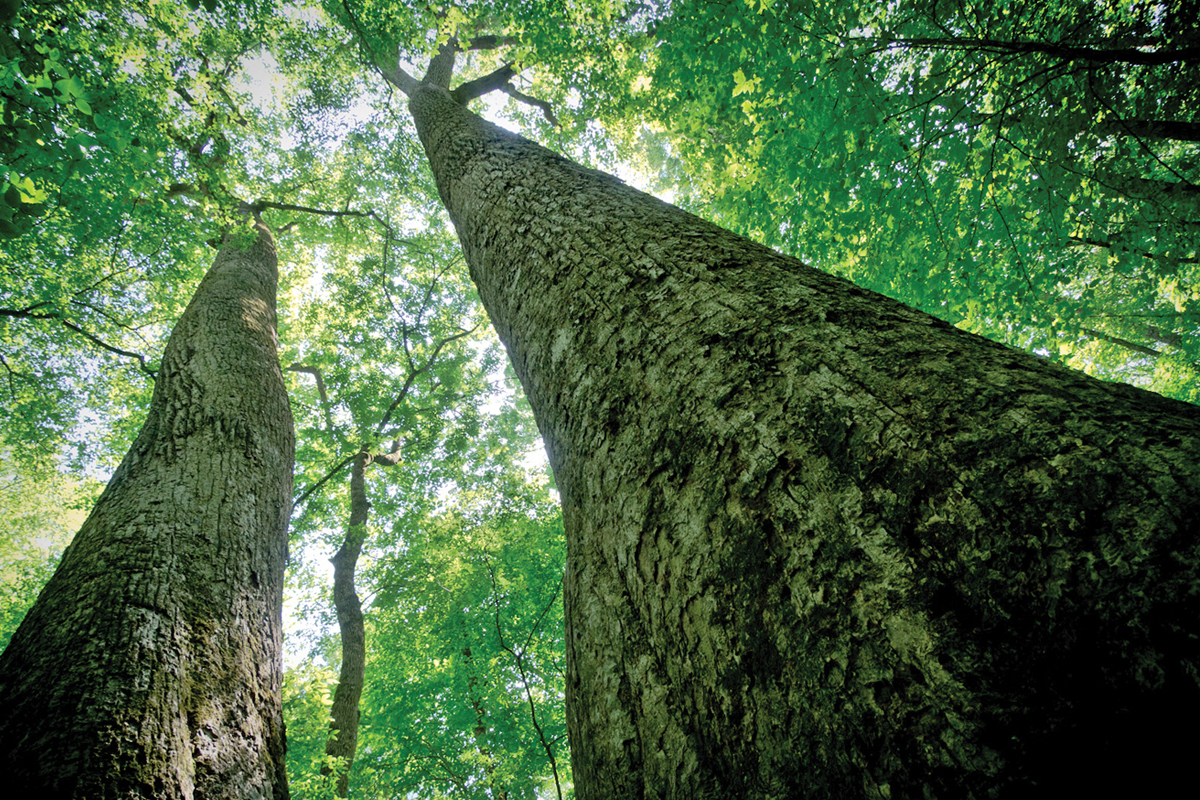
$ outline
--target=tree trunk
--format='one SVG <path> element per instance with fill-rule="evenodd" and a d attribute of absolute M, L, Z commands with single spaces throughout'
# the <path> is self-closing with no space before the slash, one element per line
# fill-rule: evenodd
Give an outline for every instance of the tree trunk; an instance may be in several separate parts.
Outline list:
<path fill-rule="evenodd" d="M 360 714 L 359 704 L 365 681 L 366 652 L 364 616 L 355 583 L 356 566 L 365 540 L 370 507 L 365 491 L 365 471 L 372 457 L 365 448 L 356 455 L 351 474 L 351 509 L 346 535 L 340 548 L 330 560 L 334 567 L 333 598 L 341 638 L 341 665 L 330 714 L 330 735 L 325 748 L 326 754 L 340 760 L 333 766 L 327 764 L 322 767 L 322 774 L 328 776 L 336 770 L 335 794 L 339 797 L 348 796 L 350 770 L 356 752 Z"/>
<path fill-rule="evenodd" d="M 336 772 L 335 794 L 339 797 L 348 797 L 350 772 L 356 755 L 360 717 L 360 702 L 365 683 L 366 661 L 365 620 L 355 581 L 357 563 L 367 536 L 367 526 L 371 505 L 366 495 L 366 468 L 373 464 L 391 468 L 401 463 L 400 441 L 396 440 L 388 453 L 371 454 L 365 445 L 356 456 L 352 468 L 350 484 L 351 509 L 346 535 L 340 548 L 330 560 L 334 567 L 333 598 L 341 639 L 341 665 L 330 713 L 330 733 L 325 752 L 339 761 L 334 765 L 322 765 L 322 774 L 328 776 Z M 315 374 L 321 380 L 319 370 Z"/>
<path fill-rule="evenodd" d="M 239 798 L 287 798 L 281 694 L 281 611 L 287 523 L 292 502 L 293 423 L 276 353 L 276 256 L 270 232 L 258 223 L 253 243 L 244 251 L 228 238 L 169 339 L 145 425 L 0 661 L 0 772 L 11 796 L 46 798 Z"/>
<path fill-rule="evenodd" d="M 1086 795 L 1085 788 L 1133 786 L 1188 780 L 1197 738 L 1200 528 L 1200 409 L 1125 386 L 1106 384 L 994 343 L 773 252 L 490 125 L 454 103 L 445 90 L 425 84 L 411 93 L 410 108 L 479 291 L 534 409 L 562 497 L 567 536 L 568 717 L 578 798 L 900 798 Z"/>

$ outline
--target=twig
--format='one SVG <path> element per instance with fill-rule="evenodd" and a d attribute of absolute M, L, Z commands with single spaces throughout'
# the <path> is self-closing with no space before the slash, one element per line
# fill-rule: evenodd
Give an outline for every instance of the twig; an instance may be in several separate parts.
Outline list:
<path fill-rule="evenodd" d="M 302 505 L 318 490 L 338 473 L 357 458 L 357 453 L 345 458 L 330 470 L 327 474 L 306 490 L 297 498 L 293 502 L 293 516 L 296 510 Z"/>
<path fill-rule="evenodd" d="M 492 595 L 495 612 L 494 616 L 497 636 L 501 649 L 510 654 L 516 664 L 523 685 L 530 710 L 531 720 L 543 748 L 550 763 L 555 783 L 558 800 L 562 800 L 562 791 L 557 768 L 557 762 L 552 748 L 538 719 L 535 702 L 530 688 L 528 676 L 522 657 L 505 641 L 501 619 L 500 594 L 495 574 L 490 561 L 485 554 L 484 562 L 488 571 L 493 591 Z M 558 588 L 550 605 L 557 599 Z M 539 620 L 544 616 L 545 610 Z"/>

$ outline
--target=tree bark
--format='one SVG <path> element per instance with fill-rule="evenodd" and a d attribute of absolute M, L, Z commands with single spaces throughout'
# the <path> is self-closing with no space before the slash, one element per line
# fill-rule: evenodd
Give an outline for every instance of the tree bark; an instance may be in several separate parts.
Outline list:
<path fill-rule="evenodd" d="M 410 96 L 410 108 L 483 300 L 534 408 L 562 497 L 567 537 L 568 717 L 578 798 L 943 798 L 1077 795 L 1186 780 L 1200 711 L 1197 572 L 1200 550 L 1200 409 L 1142 391 L 1094 380 L 978 337 L 732 234 L 482 121 L 434 86 L 422 85 Z"/>
<path fill-rule="evenodd" d="M 270 232 L 259 222 L 248 250 L 228 237 L 168 341 L 146 423 L 0 661 L 0 770 L 12 796 L 47 798 L 261 798 L 287 798 L 281 693 L 281 611 L 287 523 L 292 502 L 293 423 L 277 357 L 275 301 L 278 264 Z"/>

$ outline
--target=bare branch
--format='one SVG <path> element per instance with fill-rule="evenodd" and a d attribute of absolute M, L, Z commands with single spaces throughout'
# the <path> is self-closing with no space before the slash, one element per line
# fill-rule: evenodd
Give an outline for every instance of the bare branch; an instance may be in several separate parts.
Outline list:
<path fill-rule="evenodd" d="M 463 105 L 472 100 L 498 89 L 502 89 L 517 74 L 512 64 L 506 64 L 487 75 L 462 84 L 451 92 L 451 97 L 457 102 Z"/>
<path fill-rule="evenodd" d="M 357 458 L 357 452 L 356 454 L 345 458 L 336 465 L 324 476 L 306 490 L 293 501 L 293 514 L 317 491 L 326 483 Z"/>
<path fill-rule="evenodd" d="M 78 325 L 62 318 L 60 321 L 63 326 L 80 334 L 96 345 L 109 352 L 137 360 L 141 370 L 153 380 L 157 378 L 157 372 L 149 367 L 144 356 L 109 344 L 87 331 Z"/>
<path fill-rule="evenodd" d="M 517 100 L 541 109 L 543 114 L 551 125 L 555 127 L 559 127 L 559 123 L 554 114 L 551 106 L 548 102 L 539 100 L 523 93 L 516 89 L 510 82 L 499 88 L 507 94 Z"/>

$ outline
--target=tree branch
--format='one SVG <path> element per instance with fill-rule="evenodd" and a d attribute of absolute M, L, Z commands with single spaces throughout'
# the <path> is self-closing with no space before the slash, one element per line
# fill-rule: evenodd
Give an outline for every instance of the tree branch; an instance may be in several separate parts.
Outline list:
<path fill-rule="evenodd" d="M 390 240 L 398 240 L 392 226 L 377 213 L 369 209 L 365 211 L 342 210 L 340 211 L 315 208 L 293 204 L 261 200 L 251 205 L 256 213 L 266 209 L 289 211 L 313 214 L 324 216 L 366 218 L 373 219 L 385 228 Z"/>
<path fill-rule="evenodd" d="M 34 313 L 34 309 L 48 305 L 48 302 L 41 302 L 20 310 L 10 309 L 0 309 L 0 316 L 4 316 L 14 318 L 41 319 L 57 319 L 61 316 L 58 312 L 46 313 Z"/>
<path fill-rule="evenodd" d="M 425 75 L 420 83 L 439 86 L 448 90 L 450 81 L 453 74 L 455 57 L 458 51 L 458 42 L 453 34 L 447 41 L 440 46 L 438 51 L 431 60 Z"/>
<path fill-rule="evenodd" d="M 375 65 L 377 69 L 387 82 L 389 82 L 407 96 L 411 96 L 416 90 L 420 83 L 399 66 L 398 54 L 396 60 L 396 65 L 386 68 L 379 65 Z"/>
<path fill-rule="evenodd" d="M 149 368 L 143 355 L 108 344 L 76 324 L 64 319 L 60 320 L 63 326 L 80 334 L 98 346 L 112 353 L 135 359 L 139 362 L 140 369 L 153 380 L 157 378 L 157 372 Z"/>
<path fill-rule="evenodd" d="M 1170 257 L 1154 253 L 1135 247 L 1117 244 L 1107 241 L 1093 238 L 1070 235 L 1067 240 L 1083 245 L 1098 247 L 1108 249 L 1114 249 L 1121 246 L 1127 251 L 1148 259 L 1157 261 L 1164 260 L 1176 261 L 1180 263 L 1200 263 L 1200 257 L 1190 257 L 1186 256 Z"/>
<path fill-rule="evenodd" d="M 420 83 L 399 66 L 399 49 L 395 48 L 392 55 L 392 66 L 385 66 L 375 55 L 368 45 L 368 40 L 356 16 L 351 9 L 347 0 L 342 0 L 342 5 L 353 29 L 355 40 L 368 64 L 376 70 L 387 82 L 392 84 L 407 96 L 411 95 Z"/>
<path fill-rule="evenodd" d="M 464 105 L 471 100 L 501 88 L 509 82 L 517 73 L 511 64 L 506 64 L 487 75 L 462 84 L 451 92 L 451 97 L 460 104 Z"/>
<path fill-rule="evenodd" d="M 517 44 L 519 40 L 515 37 L 491 35 L 486 35 L 472 38 L 462 49 L 467 51 L 488 50 L 493 50 L 505 46 Z"/>
<path fill-rule="evenodd" d="M 410 371 L 400 392 L 390 405 L 376 429 L 377 435 L 381 433 L 389 422 L 393 412 L 407 396 L 416 378 L 430 369 L 443 348 L 451 342 L 469 335 L 480 326 L 476 325 L 470 329 L 463 331 L 458 334 L 440 340 L 427 360 L 419 369 L 413 370 L 410 366 Z"/>
<path fill-rule="evenodd" d="M 1143 138 L 1164 139 L 1183 141 L 1200 142 L 1200 123 L 1177 120 L 1135 119 L 1121 119 L 1107 120 L 1097 125 L 1097 131 L 1102 134 L 1115 135 L 1129 135 Z"/>
<path fill-rule="evenodd" d="M 552 126 L 559 127 L 559 124 L 554 114 L 551 106 L 548 102 L 539 100 L 523 93 L 516 89 L 511 82 L 510 82 L 499 88 L 510 96 L 519 101 L 539 108 Z"/>
<path fill-rule="evenodd" d="M 77 324 L 63 318 L 61 312 L 36 313 L 35 309 L 48 305 L 46 301 L 19 310 L 9 309 L 0 309 L 0 316 L 15 318 L 46 320 L 51 319 L 58 320 L 61 325 L 83 336 L 94 344 L 109 352 L 137 360 L 141 370 L 153 380 L 157 378 L 157 372 L 149 368 L 145 356 L 107 343 Z"/>
<path fill-rule="evenodd" d="M 1114 336 L 1089 328 L 1083 328 L 1082 332 L 1089 337 L 1114 344 L 1131 351 L 1137 353 L 1151 357 L 1157 357 L 1162 354 L 1160 351 L 1141 345 L 1119 337 Z"/>
<path fill-rule="evenodd" d="M 21 378 L 29 381 L 27 376 L 15 370 L 10 366 L 5 358 L 0 353 L 0 364 L 6 369 L 10 393 L 15 400 L 16 397 L 15 378 Z"/>
<path fill-rule="evenodd" d="M 484 562 L 491 580 L 496 633 L 500 647 L 511 656 L 518 670 L 528 702 L 531 720 L 551 767 L 556 789 L 558 800 L 562 800 L 562 791 L 555 757 L 552 746 L 548 741 L 538 718 L 535 702 L 531 690 L 527 671 L 521 654 L 519 654 L 505 641 L 501 619 L 500 594 L 495 574 L 490 561 L 484 556 Z M 557 588 L 550 603 L 539 617 L 539 622 L 557 598 L 558 592 Z"/>
<path fill-rule="evenodd" d="M 1147 66 L 1162 65 L 1200 58 L 1200 47 L 1154 50 L 1148 51 L 1135 48 L 1118 48 L 1106 49 L 1033 41 L 1018 41 L 977 38 L 950 38 L 876 39 L 850 39 L 850 41 L 867 41 L 875 43 L 881 49 L 907 49 L 973 50 L 1002 53 L 1037 53 L 1054 56 L 1067 61 L 1084 61 L 1092 63 L 1123 63 Z"/>
<path fill-rule="evenodd" d="M 349 464 L 355 460 L 356 454 L 343 459 L 324 476 L 302 493 L 293 503 L 293 516 L 297 509 L 306 502 L 309 498 L 313 494 Z"/>

